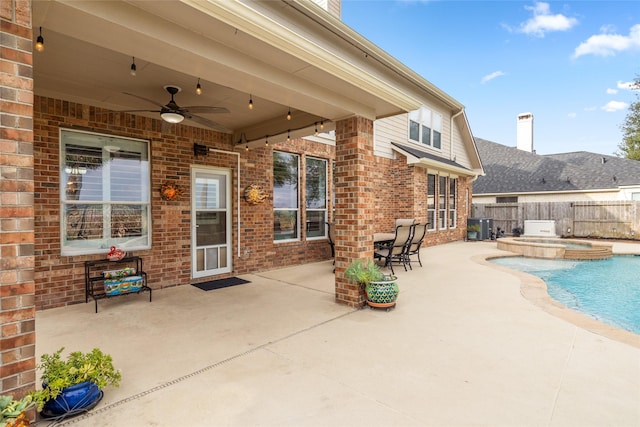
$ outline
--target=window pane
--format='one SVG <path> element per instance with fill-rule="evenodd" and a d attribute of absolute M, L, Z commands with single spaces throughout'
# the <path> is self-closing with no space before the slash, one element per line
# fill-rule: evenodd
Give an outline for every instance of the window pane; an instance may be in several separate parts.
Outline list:
<path fill-rule="evenodd" d="M 103 237 L 103 205 L 73 204 L 71 205 L 64 205 L 63 215 L 66 226 L 65 232 L 63 238 L 65 242 L 78 241 L 83 241 L 87 243 L 97 240 L 101 241 Z M 95 246 L 100 244 L 96 241 Z M 91 246 L 84 244 L 83 247 Z"/>
<path fill-rule="evenodd" d="M 110 169 L 108 174 L 110 185 L 111 195 L 109 199 L 112 201 L 142 201 L 141 192 L 143 188 L 143 181 L 144 177 L 140 174 L 143 167 L 143 163 L 141 157 L 141 153 L 131 152 L 120 151 L 113 153 L 108 153 L 110 165 Z"/>
<path fill-rule="evenodd" d="M 297 228 L 298 230 L 297 221 L 297 211 L 278 210 L 274 212 L 274 240 L 280 240 L 297 239 L 298 237 Z"/>
<path fill-rule="evenodd" d="M 64 200 L 91 201 L 103 201 L 103 168 L 102 147 L 87 147 L 76 144 L 65 144 L 65 154 L 63 164 L 61 170 L 61 182 L 65 183 L 65 189 L 62 195 Z"/>
<path fill-rule="evenodd" d="M 410 121 L 409 124 L 409 139 L 418 142 L 420 142 L 420 125 L 419 123 L 414 121 Z"/>
<path fill-rule="evenodd" d="M 274 151 L 273 156 L 274 194 L 274 208 L 298 208 L 298 156 L 292 154 L 279 152 Z"/>
<path fill-rule="evenodd" d="M 441 149 L 441 136 L 440 132 L 434 130 L 433 133 L 433 147 L 439 149 Z"/>
<path fill-rule="evenodd" d="M 439 206 L 439 225 L 441 229 L 446 228 L 447 223 L 446 208 L 446 201 L 447 181 L 447 177 L 441 176 L 439 178 L 438 194 Z"/>
<path fill-rule="evenodd" d="M 327 164 L 326 160 L 307 158 L 306 161 L 306 207 L 310 209 L 321 209 L 326 208 L 326 182 Z"/>
<path fill-rule="evenodd" d="M 306 225 L 307 237 L 325 237 L 326 220 L 326 211 L 307 211 L 307 223 Z"/>
<path fill-rule="evenodd" d="M 431 134 L 430 136 L 431 131 L 429 127 L 423 126 L 422 127 L 422 143 L 426 145 L 431 145 Z"/>

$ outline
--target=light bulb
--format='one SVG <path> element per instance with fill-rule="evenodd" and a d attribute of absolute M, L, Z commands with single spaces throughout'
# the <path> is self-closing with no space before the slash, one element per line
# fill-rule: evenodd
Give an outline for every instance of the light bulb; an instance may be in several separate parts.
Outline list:
<path fill-rule="evenodd" d="M 291 120 L 291 113 L 290 108 L 287 114 L 287 120 Z"/>
<path fill-rule="evenodd" d="M 202 91 L 201 85 L 200 83 L 200 79 L 198 79 L 198 82 L 196 88 L 196 93 L 197 95 L 201 95 Z"/>
<path fill-rule="evenodd" d="M 130 69 L 130 73 L 132 76 L 136 76 L 137 66 L 136 68 L 135 59 L 133 56 L 132 61 L 132 63 Z"/>
<path fill-rule="evenodd" d="M 40 27 L 40 33 L 36 41 L 35 47 L 38 52 L 42 52 L 44 49 L 44 40 L 42 36 L 42 27 Z"/>
<path fill-rule="evenodd" d="M 250 98 L 249 102 L 248 107 L 251 111 L 253 108 L 253 104 L 252 97 L 250 94 Z"/>

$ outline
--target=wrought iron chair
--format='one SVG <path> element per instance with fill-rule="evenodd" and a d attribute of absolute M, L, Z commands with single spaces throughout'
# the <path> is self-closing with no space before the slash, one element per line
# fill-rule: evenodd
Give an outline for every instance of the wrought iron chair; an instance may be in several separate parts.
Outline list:
<path fill-rule="evenodd" d="M 335 265 L 335 231 L 334 224 L 327 222 L 326 222 L 328 233 L 328 242 L 330 246 L 331 250 L 331 254 L 332 258 L 334 258 L 333 264 Z"/>
<path fill-rule="evenodd" d="M 387 246 L 380 247 L 375 249 L 374 256 L 375 259 L 384 259 L 385 263 L 384 266 L 391 269 L 392 274 L 395 274 L 393 267 L 393 262 L 400 262 L 407 272 L 408 255 L 408 251 L 411 245 L 411 241 L 413 233 L 414 225 L 400 225 L 396 227 L 394 240 Z"/>
<path fill-rule="evenodd" d="M 411 255 L 417 255 L 419 264 L 422 267 L 420 256 L 420 248 L 425 236 L 427 231 L 428 223 L 422 224 L 414 224 L 414 230 L 412 240 L 407 253 L 407 258 L 409 266 L 412 270 L 411 263 Z"/>

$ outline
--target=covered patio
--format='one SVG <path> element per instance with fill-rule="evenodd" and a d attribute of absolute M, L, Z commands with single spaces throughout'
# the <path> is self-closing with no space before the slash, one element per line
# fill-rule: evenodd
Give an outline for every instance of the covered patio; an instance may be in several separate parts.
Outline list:
<path fill-rule="evenodd" d="M 206 292 L 190 285 L 158 290 L 151 305 L 143 295 L 102 302 L 98 315 L 88 303 L 37 312 L 37 356 L 65 346 L 67 351 L 100 348 L 111 355 L 124 376 L 120 388 L 107 388 L 103 401 L 90 414 L 68 421 L 80 426 L 132 425 L 222 425 L 361 426 L 380 425 L 462 426 L 477 425 L 506 426 L 637 426 L 640 422 L 637 397 L 640 390 L 640 340 L 636 334 L 611 334 L 571 311 L 553 306 L 539 294 L 524 298 L 535 282 L 481 261 L 488 255 L 504 255 L 493 242 L 460 242 L 422 249 L 423 268 L 398 269 L 400 292 L 397 308 L 389 312 L 335 305 L 331 261 L 244 275 L 252 283 Z M 615 252 L 640 253 L 639 245 L 616 244 Z"/>

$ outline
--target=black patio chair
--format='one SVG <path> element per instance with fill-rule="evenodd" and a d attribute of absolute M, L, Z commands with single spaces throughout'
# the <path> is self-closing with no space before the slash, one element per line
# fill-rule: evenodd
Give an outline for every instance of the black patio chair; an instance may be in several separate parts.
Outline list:
<path fill-rule="evenodd" d="M 333 264 L 335 265 L 335 229 L 333 224 L 328 222 L 326 222 L 328 233 L 328 242 L 330 246 L 331 250 L 331 254 L 332 258 L 334 258 Z"/>
<path fill-rule="evenodd" d="M 389 245 L 376 248 L 374 254 L 374 259 L 384 259 L 385 261 L 384 267 L 389 267 L 394 275 L 393 262 L 400 262 L 407 272 L 408 255 L 408 251 L 411 245 L 414 225 L 400 225 L 396 227 L 394 240 Z"/>

